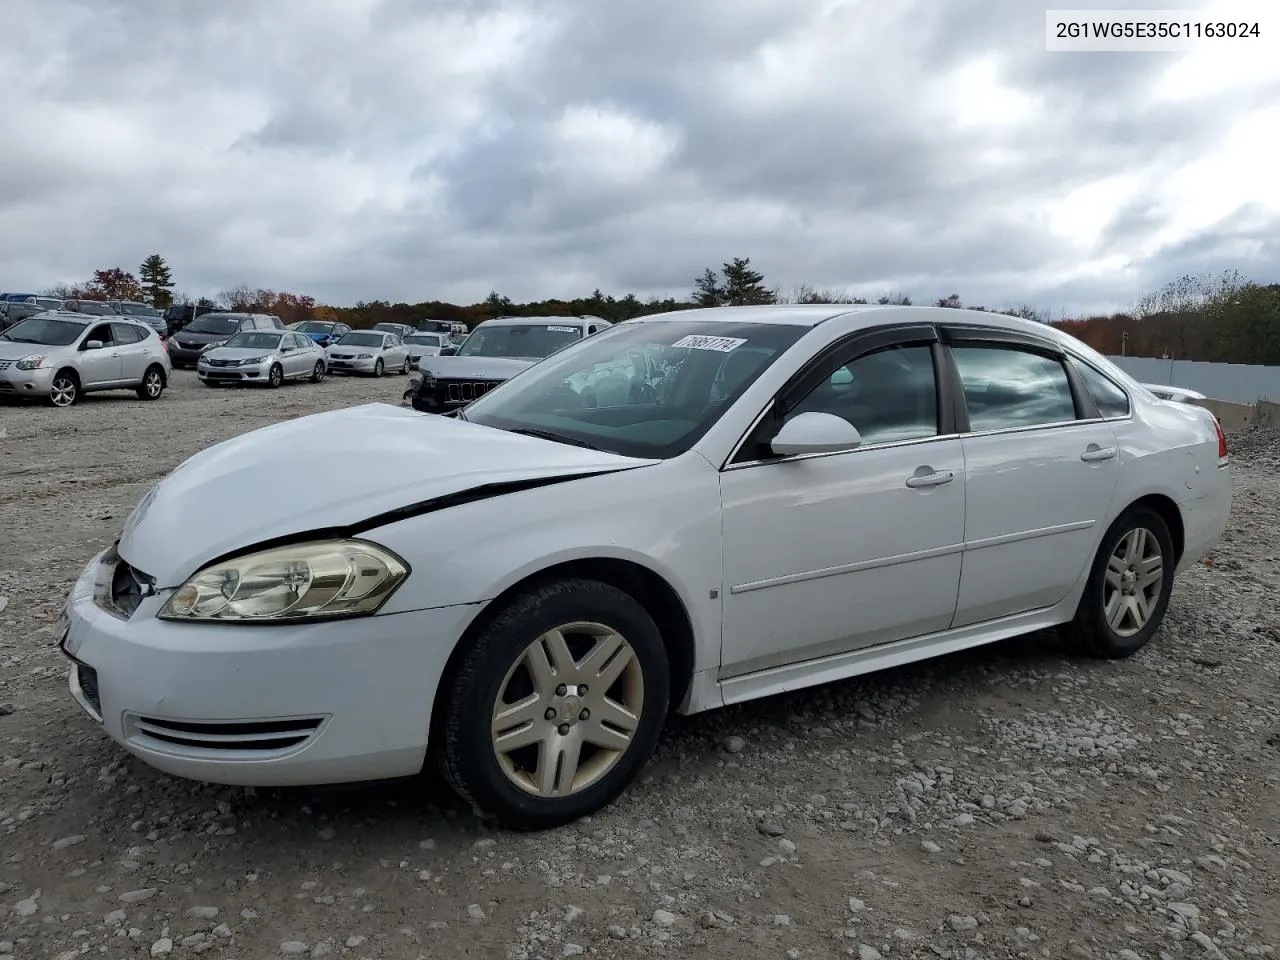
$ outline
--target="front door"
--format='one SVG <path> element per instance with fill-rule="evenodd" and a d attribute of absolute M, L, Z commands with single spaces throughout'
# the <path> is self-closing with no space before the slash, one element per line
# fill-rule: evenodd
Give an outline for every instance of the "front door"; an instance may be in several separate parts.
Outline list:
<path fill-rule="evenodd" d="M 113 385 L 120 382 L 122 366 L 118 348 L 112 336 L 111 323 L 102 323 L 93 327 L 81 343 L 79 358 L 79 374 L 82 386 L 86 389 L 93 389 Z M 102 348 L 90 350 L 84 346 L 90 341 L 99 341 L 103 344 Z"/>
<path fill-rule="evenodd" d="M 1071 376 L 1059 355 L 1033 345 L 959 340 L 952 347 L 970 423 L 963 441 L 967 478 L 964 564 L 954 626 L 959 627 L 1051 606 L 1064 598 L 1092 561 L 1119 477 L 1118 439 Z"/>
<path fill-rule="evenodd" d="M 722 473 L 724 605 L 721 678 L 946 630 L 953 617 L 961 571 L 965 508 L 965 466 L 961 441 L 953 434 L 950 406 L 939 403 L 935 362 L 942 348 L 929 342 L 856 343 L 835 349 L 816 386 L 786 411 L 779 424 L 803 412 L 818 411 L 842 417 L 857 428 L 864 439 L 860 448 L 846 452 L 744 461 L 741 454 Z"/>

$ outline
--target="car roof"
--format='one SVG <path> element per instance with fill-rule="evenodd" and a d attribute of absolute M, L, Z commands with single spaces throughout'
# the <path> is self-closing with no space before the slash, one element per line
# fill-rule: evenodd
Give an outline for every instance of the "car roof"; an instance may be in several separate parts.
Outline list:
<path fill-rule="evenodd" d="M 653 322 L 696 321 L 731 324 L 756 323 L 814 327 L 826 321 L 840 317 L 856 316 L 855 328 L 870 327 L 890 323 L 952 324 L 967 323 L 1032 334 L 1060 342 L 1066 336 L 1050 325 L 1000 313 L 962 308 L 868 304 L 786 304 L 782 305 L 734 306 L 691 309 L 644 315 L 627 320 L 623 324 Z"/>
<path fill-rule="evenodd" d="M 542 326 L 550 324 L 571 325 L 583 325 L 591 323 L 610 323 L 603 318 L 592 316 L 500 316 L 483 321 L 481 325 L 535 325 Z"/>

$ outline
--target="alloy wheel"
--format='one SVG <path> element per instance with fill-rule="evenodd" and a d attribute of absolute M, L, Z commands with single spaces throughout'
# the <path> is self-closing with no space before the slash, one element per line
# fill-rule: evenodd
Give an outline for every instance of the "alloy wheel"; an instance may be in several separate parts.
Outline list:
<path fill-rule="evenodd" d="M 51 385 L 49 397 L 53 405 L 60 407 L 70 406 L 75 402 L 77 393 L 77 385 L 69 377 L 61 376 L 54 379 Z"/>
<path fill-rule="evenodd" d="M 163 384 L 161 375 L 156 371 L 150 371 L 146 376 L 144 382 L 144 388 L 148 396 L 154 399 L 160 396 L 163 389 Z"/>
<path fill-rule="evenodd" d="M 491 743 L 502 772 L 511 783 L 526 793 L 545 798 L 572 796 L 596 783 L 614 767 L 630 747 L 640 724 L 644 700 L 644 674 L 634 649 L 620 633 L 601 623 L 573 622 L 546 632 L 525 648 L 504 677 L 492 711 Z"/>
<path fill-rule="evenodd" d="M 1121 538 L 1108 559 L 1104 582 L 1103 600 L 1105 617 L 1110 628 L 1120 637 L 1132 636 L 1142 630 L 1157 607 L 1163 587 L 1164 577 L 1163 555 L 1157 536 L 1144 527 L 1135 527 Z"/>

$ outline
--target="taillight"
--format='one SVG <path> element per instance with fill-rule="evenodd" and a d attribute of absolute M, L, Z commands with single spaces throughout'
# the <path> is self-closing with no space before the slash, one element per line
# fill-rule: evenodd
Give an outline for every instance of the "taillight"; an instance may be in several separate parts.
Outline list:
<path fill-rule="evenodd" d="M 1228 459 L 1228 449 L 1225 434 L 1217 417 L 1215 415 L 1214 420 L 1215 428 L 1218 440 L 1218 458 L 1220 461 Z"/>

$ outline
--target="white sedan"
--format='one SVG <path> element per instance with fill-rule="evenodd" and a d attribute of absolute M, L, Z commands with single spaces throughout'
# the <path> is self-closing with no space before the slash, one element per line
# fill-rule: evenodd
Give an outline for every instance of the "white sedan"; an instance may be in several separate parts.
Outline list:
<path fill-rule="evenodd" d="M 328 370 L 335 373 L 363 373 L 378 377 L 389 371 L 407 375 L 410 367 L 408 350 L 398 335 L 378 330 L 358 330 L 347 333 L 326 349 Z"/>
<path fill-rule="evenodd" d="M 252 785 L 316 784 L 415 775 L 430 758 L 475 806 L 518 828 L 550 828 L 598 810 L 621 792 L 647 761 L 669 710 L 688 714 L 970 648 L 1059 624 L 1078 650 L 1104 659 L 1133 655 L 1159 630 L 1177 571 L 1195 563 L 1224 531 L 1231 505 L 1225 437 L 1207 409 L 1158 397 L 1088 347 L 1051 327 L 992 314 L 924 307 L 772 306 L 677 312 L 637 318 L 562 349 L 448 418 L 375 403 L 281 422 L 194 455 L 144 496 L 115 545 L 90 561 L 65 606 L 60 634 L 74 697 L 110 737 L 156 768 L 196 780 Z M 324 483 L 280 486 L 283 475 L 324 476 Z"/>

